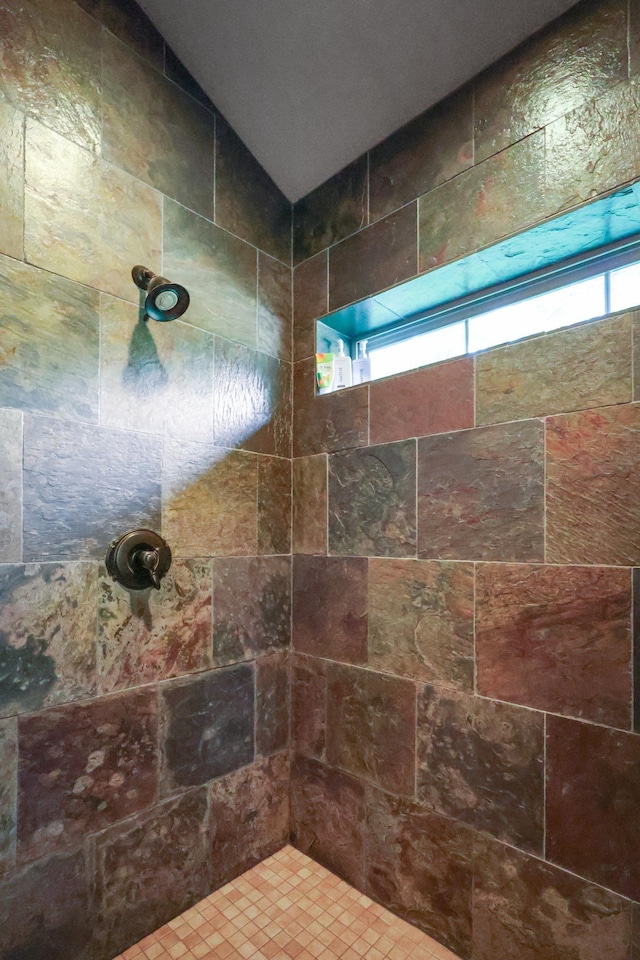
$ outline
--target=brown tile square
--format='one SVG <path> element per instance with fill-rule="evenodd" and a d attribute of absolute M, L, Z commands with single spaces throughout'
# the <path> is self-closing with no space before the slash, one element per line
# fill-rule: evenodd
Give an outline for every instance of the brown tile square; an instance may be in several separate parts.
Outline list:
<path fill-rule="evenodd" d="M 296 556 L 293 565 L 293 642 L 295 650 L 303 653 L 355 663 L 365 663 L 367 654 L 367 560 L 362 558 L 333 558 Z"/>
<path fill-rule="evenodd" d="M 415 783 L 416 689 L 412 682 L 349 666 L 329 663 L 327 667 L 327 761 L 397 794 L 414 795 Z"/>
<path fill-rule="evenodd" d="M 262 555 L 279 555 L 291 553 L 292 523 L 292 472 L 290 459 L 265 456 L 259 456 L 258 461 L 258 553 Z"/>
<path fill-rule="evenodd" d="M 631 580 L 629 571 L 603 568 L 481 564 L 477 570 L 476 593 L 476 646 L 478 691 L 486 696 L 629 729 L 631 717 L 631 673 L 630 654 Z"/>
<path fill-rule="evenodd" d="M 256 749 L 258 754 L 268 756 L 287 748 L 289 744 L 290 697 L 288 654 L 278 654 L 270 657 L 260 658 L 256 663 Z"/>
<path fill-rule="evenodd" d="M 547 466 L 546 470 L 547 490 L 546 520 L 547 528 L 547 561 L 557 563 L 591 563 L 632 565 L 640 562 L 640 515 L 637 508 L 639 493 L 637 464 L 639 457 L 640 405 L 626 405 L 549 418 L 547 422 L 546 446 Z"/>
<path fill-rule="evenodd" d="M 419 527 L 418 554 L 424 558 L 437 557 L 445 559 L 534 561 L 543 559 L 543 506 L 544 486 L 543 423 L 531 420 L 502 426 L 487 427 L 421 439 L 418 443 L 418 505 Z"/>
<path fill-rule="evenodd" d="M 218 665 L 254 658 L 258 655 L 281 650 L 289 645 L 291 634 L 291 561 L 289 557 L 250 557 L 246 558 L 222 558 L 214 560 L 213 571 L 214 596 L 213 601 L 214 618 L 213 643 L 214 662 Z"/>
<path fill-rule="evenodd" d="M 328 312 L 328 252 L 323 252 L 297 266 L 293 273 L 294 320 L 293 333 L 294 360 L 298 361 L 315 355 L 315 320 Z"/>
<path fill-rule="evenodd" d="M 293 745 L 298 752 L 321 760 L 324 759 L 326 732 L 326 665 L 325 660 L 293 654 L 291 660 L 291 736 Z"/>
<path fill-rule="evenodd" d="M 287 361 L 292 361 L 292 272 L 290 267 L 260 252 L 258 259 L 258 350 Z"/>
<path fill-rule="evenodd" d="M 327 456 L 321 455 L 301 458 L 293 460 L 293 552 L 301 554 L 327 554 Z"/>
<path fill-rule="evenodd" d="M 293 213 L 293 255 L 295 264 L 308 259 L 366 226 L 368 202 L 368 178 L 367 157 L 363 155 L 294 204 Z"/>
<path fill-rule="evenodd" d="M 316 396 L 315 360 L 310 358 L 293 365 L 293 457 L 299 457 L 364 445 L 368 442 L 369 409 L 369 386 L 364 386 L 338 391 L 322 396 Z"/>

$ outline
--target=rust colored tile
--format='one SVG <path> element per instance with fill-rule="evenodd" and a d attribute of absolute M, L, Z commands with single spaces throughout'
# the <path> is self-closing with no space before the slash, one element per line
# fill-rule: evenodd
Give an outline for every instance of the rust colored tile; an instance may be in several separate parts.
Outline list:
<path fill-rule="evenodd" d="M 329 506 L 329 550 L 333 553 L 353 555 L 388 556 L 416 556 L 416 445 L 414 439 L 405 441 L 339 452 L 329 458 L 328 490 Z"/>
<path fill-rule="evenodd" d="M 287 361 L 292 360 L 292 271 L 288 266 L 260 252 L 258 260 L 258 350 Z"/>
<path fill-rule="evenodd" d="M 19 562 L 22 556 L 22 476 L 23 430 L 22 414 L 16 410 L 0 410 L 0 563 Z"/>
<path fill-rule="evenodd" d="M 478 692 L 486 696 L 628 729 L 631 721 L 632 686 L 630 656 L 631 585 L 629 571 L 603 568 L 483 564 L 478 566 L 476 589 L 476 647 Z"/>
<path fill-rule="evenodd" d="M 640 904 L 634 904 L 632 907 L 632 927 L 633 933 L 631 951 L 631 960 L 640 960 Z"/>
<path fill-rule="evenodd" d="M 640 569 L 634 569 L 632 573 L 632 583 L 633 597 L 632 601 L 633 619 L 632 625 L 633 641 L 633 706 L 634 710 L 633 727 L 636 733 L 640 733 Z"/>
<path fill-rule="evenodd" d="M 487 161 L 463 173 L 419 199 L 419 271 L 425 271 L 454 260 L 520 231 L 542 219 L 552 211 L 552 206 L 544 195 L 544 131 L 540 131 Z"/>
<path fill-rule="evenodd" d="M 135 0 L 101 0 L 102 23 L 119 39 L 160 71 L 164 69 L 165 44 L 162 36 Z"/>
<path fill-rule="evenodd" d="M 452 691 L 440 691 L 427 684 L 419 698 L 418 733 L 418 799 L 431 809 L 535 853 L 541 854 L 543 841 L 543 715 L 524 709 Z"/>
<path fill-rule="evenodd" d="M 547 560 L 554 563 L 594 563 L 631 565 L 640 563 L 640 516 L 637 507 L 640 494 L 637 466 L 639 455 L 640 405 L 626 405 L 549 418 L 546 437 L 546 468 L 547 502 L 546 508 Z"/>
<path fill-rule="evenodd" d="M 368 439 L 369 387 L 363 386 L 352 389 L 337 391 L 320 397 L 316 396 L 315 360 L 311 358 L 294 364 L 293 383 L 293 457 L 300 457 L 352 447 L 365 445 Z"/>
<path fill-rule="evenodd" d="M 459 174 L 473 165 L 473 91 L 467 87 L 428 110 L 390 136 L 370 152 L 370 220 L 376 220 Z"/>
<path fill-rule="evenodd" d="M 327 667 L 327 761 L 397 794 L 413 795 L 415 786 L 416 687 L 412 682 L 353 667 L 330 663 Z"/>
<path fill-rule="evenodd" d="M 289 684 L 288 655 L 285 653 L 258 659 L 256 663 L 256 752 L 263 756 L 269 756 L 287 748 L 289 744 L 290 691 Z"/>
<path fill-rule="evenodd" d="M 273 457 L 260 456 L 258 460 L 258 554 L 287 554 L 291 553 L 292 519 L 292 475 L 290 460 Z"/>
<path fill-rule="evenodd" d="M 470 358 L 442 364 L 372 383 L 370 389 L 371 443 L 380 443 L 474 427 L 474 360 Z"/>
<path fill-rule="evenodd" d="M 24 157 L 24 116 L 6 103 L 0 102 L 0 252 L 19 260 L 23 258 Z"/>
<path fill-rule="evenodd" d="M 488 427 L 418 440 L 418 553 L 422 558 L 439 557 L 445 559 L 537 561 L 543 559 L 543 500 L 544 492 L 543 423 L 532 420 L 513 424 Z"/>
<path fill-rule="evenodd" d="M 291 628 L 291 562 L 289 557 L 214 559 L 214 604 L 213 652 L 215 665 L 228 664 L 285 648 L 289 645 Z"/>
<path fill-rule="evenodd" d="M 368 189 L 367 174 L 367 156 L 363 155 L 293 205 L 293 243 L 294 263 L 298 264 L 366 226 L 367 222 Z"/>
<path fill-rule="evenodd" d="M 327 456 L 317 455 L 293 460 L 293 552 L 300 554 L 327 554 Z"/>
<path fill-rule="evenodd" d="M 475 84 L 475 163 L 499 151 L 591 99 L 607 87 L 625 79 L 627 74 L 627 26 L 624 0 L 607 0 L 580 4 L 539 32 L 482 74 Z"/>
<path fill-rule="evenodd" d="M 18 748 L 17 723 L 15 719 L 0 720 L 0 768 L 2 775 L 0 782 L 0 877 L 15 864 L 16 850 L 17 804 L 17 780 Z"/>
<path fill-rule="evenodd" d="M 640 844 L 640 825 L 637 814 L 640 797 L 640 738 L 636 734 L 621 732 L 549 715 L 547 719 L 547 838 L 546 855 L 549 860 L 634 900 L 640 899 L 640 864 L 637 855 Z"/>
<path fill-rule="evenodd" d="M 364 826 L 366 819 L 365 787 L 360 781 L 312 759 L 297 757 L 292 761 L 291 806 L 292 841 L 296 847 L 359 889 L 364 889 Z"/>
<path fill-rule="evenodd" d="M 293 643 L 296 650 L 303 653 L 355 663 L 365 663 L 367 655 L 367 560 L 360 558 L 333 558 L 296 556 L 293 563 Z"/>
<path fill-rule="evenodd" d="M 334 246 L 329 250 L 329 308 L 333 310 L 415 276 L 417 272 L 416 226 L 417 204 L 412 203 Z"/>
<path fill-rule="evenodd" d="M 625 315 L 568 330 L 556 332 L 527 341 L 479 354 L 476 359 L 476 406 L 478 422 L 482 424 L 542 416 L 613 404 L 630 402 L 631 396 L 631 353 L 629 349 L 631 330 L 631 315 Z"/>
<path fill-rule="evenodd" d="M 473 874 L 473 834 L 468 828 L 439 816 L 410 801 L 389 796 L 374 788 L 367 788 L 366 890 L 377 902 L 437 939 L 439 943 L 464 956 L 470 956 Z"/>
<path fill-rule="evenodd" d="M 485 838 L 478 850 L 478 865 L 475 876 L 473 915 L 473 957 L 479 960 L 495 960 L 500 957 L 522 960 L 598 960 L 627 960 L 630 932 L 628 904 L 618 896 L 521 852 Z"/>
<path fill-rule="evenodd" d="M 369 664 L 376 670 L 472 690 L 474 671 L 474 574 L 472 564 L 411 560 L 391 560 L 371 559 L 369 563 Z"/>
<path fill-rule="evenodd" d="M 293 290 L 294 302 L 293 325 L 293 340 L 294 360 L 299 361 L 315 354 L 315 320 L 328 312 L 328 253 L 324 252 L 297 266 L 293 273 Z"/>
<path fill-rule="evenodd" d="M 326 734 L 326 665 L 324 660 L 293 654 L 291 660 L 291 732 L 292 744 L 298 752 L 320 760 L 324 759 Z"/>
<path fill-rule="evenodd" d="M 216 118 L 216 157 L 215 220 L 217 224 L 286 264 L 291 263 L 291 205 L 232 129 L 221 117 Z"/>
<path fill-rule="evenodd" d="M 209 218 L 213 217 L 214 121 L 211 113 L 115 39 L 105 33 L 103 51 L 103 154 L 106 159 L 170 197 Z"/>
<path fill-rule="evenodd" d="M 155 689 L 146 688 L 88 702 L 57 707 L 19 719 L 19 745 L 20 755 L 18 779 L 20 819 L 18 825 L 18 856 L 22 862 L 38 858 L 49 852 L 78 844 L 86 836 L 139 811 L 153 802 L 157 787 L 157 707 Z"/>

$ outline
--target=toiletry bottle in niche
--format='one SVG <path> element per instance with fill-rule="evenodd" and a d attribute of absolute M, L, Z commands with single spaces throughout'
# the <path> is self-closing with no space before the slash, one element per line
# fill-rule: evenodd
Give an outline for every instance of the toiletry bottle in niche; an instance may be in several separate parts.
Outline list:
<path fill-rule="evenodd" d="M 358 384 L 366 382 L 371 379 L 371 362 L 367 352 L 367 340 L 358 341 L 358 353 L 357 358 L 353 360 L 353 383 Z"/>
<path fill-rule="evenodd" d="M 331 392 L 334 386 L 334 369 L 335 363 L 333 353 L 316 353 L 316 369 L 317 391 L 319 395 L 325 394 Z"/>
<path fill-rule="evenodd" d="M 334 362 L 334 386 L 336 390 L 351 386 L 352 384 L 352 362 L 350 356 L 345 352 L 344 341 L 340 339 L 337 342 L 338 347 Z"/>

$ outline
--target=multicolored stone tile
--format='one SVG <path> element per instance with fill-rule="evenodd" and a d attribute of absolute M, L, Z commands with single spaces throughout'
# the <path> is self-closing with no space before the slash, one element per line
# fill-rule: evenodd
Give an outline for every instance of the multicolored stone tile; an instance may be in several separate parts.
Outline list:
<path fill-rule="evenodd" d="M 589 100 L 607 87 L 627 79 L 627 37 L 626 10 L 623 0 L 606 0 L 601 2 L 578 5 L 484 72 L 475 83 L 475 163 L 480 162 Z"/>
<path fill-rule="evenodd" d="M 291 554 L 292 496 L 291 462 L 287 459 L 274 457 L 260 456 L 258 460 L 258 553 L 262 555 L 283 554 Z"/>
<path fill-rule="evenodd" d="M 25 421 L 24 464 L 24 560 L 103 558 L 110 541 L 128 529 L 140 527 L 160 528 L 161 441 L 157 438 L 99 427 L 45 418 L 27 417 Z"/>
<path fill-rule="evenodd" d="M 616 895 L 503 844 L 484 838 L 478 844 L 478 862 L 475 874 L 473 908 L 473 957 L 479 960 L 493 960 L 497 957 L 521 958 L 525 960 L 575 960 L 600 960 L 605 956 L 614 960 L 627 960 L 630 932 L 628 904 Z"/>
<path fill-rule="evenodd" d="M 294 757 L 291 770 L 291 837 L 296 847 L 359 889 L 364 888 L 364 825 L 366 821 L 366 807 L 365 786 L 361 781 L 310 758 Z"/>
<path fill-rule="evenodd" d="M 213 336 L 179 321 L 164 323 L 144 322 L 140 317 L 140 310 L 132 304 L 103 295 L 101 309 L 100 366 L 100 412 L 102 425 L 165 435 L 192 441 L 211 442 L 213 438 Z"/>
<path fill-rule="evenodd" d="M 381 443 L 415 437 L 458 430 L 474 426 L 474 361 L 469 357 L 407 373 L 400 376 L 373 382 L 370 387 L 370 438 L 372 443 Z"/>
<path fill-rule="evenodd" d="M 342 306 L 375 293 L 414 276 L 417 272 L 417 251 L 416 228 L 417 204 L 412 203 L 332 247 L 329 252 L 329 309 L 334 310 Z"/>
<path fill-rule="evenodd" d="M 297 266 L 293 272 L 293 359 L 297 361 L 313 356 L 316 352 L 315 339 L 315 320 L 328 312 L 328 253 L 324 252 Z"/>
<path fill-rule="evenodd" d="M 550 214 L 554 208 L 544 194 L 544 131 L 539 131 L 492 158 L 463 173 L 420 198 L 418 222 L 419 242 L 419 271 L 425 271 L 464 256 L 509 235 L 519 232 Z"/>
<path fill-rule="evenodd" d="M 217 558 L 213 563 L 214 600 L 213 647 L 214 664 L 219 665 L 233 663 L 285 648 L 291 643 L 291 562 L 290 557 Z"/>
<path fill-rule="evenodd" d="M 260 252 L 258 258 L 258 350 L 287 361 L 292 360 L 292 272 L 288 266 Z"/>
<path fill-rule="evenodd" d="M 375 221 L 473 166 L 473 90 L 467 86 L 419 116 L 386 139 L 370 152 L 370 218 Z"/>
<path fill-rule="evenodd" d="M 0 781 L 0 876 L 15 863 L 16 849 L 17 803 L 17 774 L 18 752 L 17 724 L 15 719 L 0 720 L 0 767 L 2 774 Z"/>
<path fill-rule="evenodd" d="M 293 460 L 293 552 L 301 554 L 327 554 L 327 458 L 325 454 Z"/>
<path fill-rule="evenodd" d="M 367 655 L 367 560 L 363 558 L 335 558 L 304 556 L 295 556 L 293 563 L 293 643 L 296 651 L 326 658 L 355 663 L 365 663 Z"/>
<path fill-rule="evenodd" d="M 45 707 L 94 695 L 96 690 L 96 606 L 98 594 L 97 566 L 92 563 L 0 565 L 0 716 L 36 711 Z"/>
<path fill-rule="evenodd" d="M 183 90 L 208 109 L 214 111 L 215 109 L 209 97 L 195 80 L 170 47 L 165 43 L 164 73 L 171 80 L 179 85 Z"/>
<path fill-rule="evenodd" d="M 640 405 L 625 405 L 548 418 L 546 435 L 546 517 L 547 561 L 554 563 L 640 564 L 640 515 L 637 508 L 639 495 L 637 463 L 640 451 Z"/>
<path fill-rule="evenodd" d="M 362 229 L 367 224 L 368 206 L 368 179 L 367 156 L 363 155 L 294 204 L 293 217 L 293 247 L 294 265 L 304 261 L 330 246 Z"/>
<path fill-rule="evenodd" d="M 0 252 L 19 260 L 23 257 L 24 159 L 24 116 L 6 103 L 0 101 Z"/>
<path fill-rule="evenodd" d="M 103 23 L 111 33 L 159 70 L 164 70 L 165 43 L 161 35 L 139 5 L 133 0 L 101 0 L 101 17 Z"/>
<path fill-rule="evenodd" d="M 27 120 L 25 167 L 25 255 L 29 262 L 44 269 L 138 304 L 140 293 L 131 280 L 132 265 L 140 263 L 160 273 L 162 226 L 161 197 L 156 191 L 118 168 L 32 121 Z"/>
<path fill-rule="evenodd" d="M 210 889 L 210 870 L 206 838 L 207 826 L 207 797 L 205 788 L 198 788 L 160 804 L 104 831 L 96 839 L 97 900 L 99 915 L 96 936 L 102 956 L 110 956 L 136 942 L 206 896 Z"/>
<path fill-rule="evenodd" d="M 211 640 L 212 634 L 212 560 L 174 560 L 168 574 L 163 578 L 160 592 L 150 589 L 131 593 L 110 579 L 105 570 L 101 571 L 98 607 L 98 681 L 100 692 L 104 693 L 204 670 L 212 666 Z"/>
<path fill-rule="evenodd" d="M 640 736 L 553 716 L 547 717 L 546 857 L 561 866 L 634 900 L 640 900 L 640 863 L 637 856 L 640 842 L 640 826 L 637 815 L 640 798 Z"/>
<path fill-rule="evenodd" d="M 416 441 L 409 440 L 336 453 L 329 458 L 328 490 L 329 504 L 329 549 L 332 553 L 381 556 L 416 556 Z"/>
<path fill-rule="evenodd" d="M 0 95 L 19 110 L 35 118 L 66 138 L 93 151 L 99 150 L 101 139 L 101 37 L 99 24 L 87 15 L 71 0 L 28 0 L 17 7 L 11 0 L 3 0 L 0 9 Z"/>
<path fill-rule="evenodd" d="M 94 833 L 145 808 L 154 801 L 157 787 L 157 698 L 155 689 L 146 688 L 88 702 L 57 707 L 19 719 L 19 744 L 18 799 L 20 814 L 18 824 L 18 857 L 20 862 L 37 859 L 50 852 L 79 845 L 87 834 Z"/>
<path fill-rule="evenodd" d="M 473 877 L 473 834 L 468 828 L 431 812 L 411 801 L 391 796 L 371 787 L 367 787 L 366 890 L 376 901 L 437 939 L 444 946 L 462 956 L 470 956 Z"/>
<path fill-rule="evenodd" d="M 228 451 L 208 445 L 164 440 L 162 531 L 176 557 L 200 557 L 234 555 L 255 555 L 257 546 L 257 493 L 258 471 L 256 455 L 240 451 Z"/>
<path fill-rule="evenodd" d="M 22 414 L 15 410 L 0 410 L 0 563 L 20 562 L 22 555 L 22 473 L 23 429 Z"/>
<path fill-rule="evenodd" d="M 640 82 L 636 79 L 623 85 L 619 84 L 602 96 L 559 118 L 545 128 L 545 172 L 547 203 L 553 212 L 573 207 L 635 178 L 640 164 L 640 151 L 636 142 L 639 130 L 638 113 L 640 102 Z"/>
<path fill-rule="evenodd" d="M 293 746 L 299 753 L 324 760 L 326 737 L 326 662 L 318 658 L 292 654 L 291 659 L 291 737 Z"/>
<path fill-rule="evenodd" d="M 479 424 L 516 420 L 627 402 L 631 400 L 632 356 L 629 348 L 632 317 L 629 314 L 554 333 L 479 354 L 476 358 L 476 413 Z"/>
<path fill-rule="evenodd" d="M 95 291 L 8 258 L 0 257 L 0 309 L 3 327 L 0 355 L 0 405 L 68 419 L 98 422 L 99 336 L 99 294 Z"/>
<path fill-rule="evenodd" d="M 251 246 L 180 204 L 165 198 L 163 234 L 164 252 L 164 269 L 172 281 L 181 283 L 190 292 L 190 305 L 184 316 L 185 322 L 226 338 L 255 347 L 257 340 L 256 312 L 257 308 L 257 253 Z"/>
<path fill-rule="evenodd" d="M 292 423 L 292 398 L 291 365 L 268 355 L 216 337 L 214 368 L 214 435 L 216 445 L 229 448 L 238 447 L 259 453 L 284 457 L 291 457 Z"/>
<path fill-rule="evenodd" d="M 327 761 L 397 794 L 413 795 L 415 788 L 416 689 L 413 682 L 338 663 L 328 663 L 327 668 Z"/>
<path fill-rule="evenodd" d="M 209 218 L 213 216 L 214 137 L 214 121 L 211 113 L 115 39 L 106 34 L 103 38 L 103 155 L 107 160 L 170 197 Z"/>
<path fill-rule="evenodd" d="M 274 656 L 259 658 L 256 663 L 256 751 L 259 755 L 266 756 L 272 755 L 287 748 L 289 744 L 290 697 L 288 659 L 287 654 L 279 654 Z"/>
<path fill-rule="evenodd" d="M 254 758 L 254 710 L 255 688 L 254 669 L 251 665 L 242 664 L 219 670 L 161 687 L 162 733 L 161 792 L 166 794 L 177 788 L 201 784 L 251 763 Z"/>
<path fill-rule="evenodd" d="M 631 960 L 640 960 L 640 904 L 632 904 L 632 935 L 631 956 Z"/>
<path fill-rule="evenodd" d="M 629 571 L 605 568 L 495 564 L 480 564 L 477 569 L 476 590 L 476 655 L 478 692 L 485 696 L 628 729 L 631 722 L 632 681 L 631 670 L 631 579 Z"/>
<path fill-rule="evenodd" d="M 544 429 L 541 421 L 531 420 L 512 424 L 495 426 L 425 438 L 418 441 L 418 555 L 424 558 L 511 561 L 541 561 L 543 557 L 544 471 Z"/>
<path fill-rule="evenodd" d="M 539 713 L 458 692 L 441 690 L 427 684 L 418 698 L 418 800 L 432 810 L 472 826 L 534 853 L 541 854 L 543 849 L 544 745 L 544 717 Z"/>
<path fill-rule="evenodd" d="M 431 561 L 371 559 L 369 563 L 369 665 L 380 671 L 472 690 L 474 678 L 474 573 L 472 564 Z"/>
<path fill-rule="evenodd" d="M 294 365 L 293 376 L 293 456 L 299 457 L 357 446 L 364 446 L 368 441 L 369 386 L 363 386 L 352 389 L 337 391 L 320 397 L 316 396 L 315 358 L 311 357 Z"/>
<path fill-rule="evenodd" d="M 640 733 L 640 569 L 635 568 L 632 572 L 632 630 L 633 640 L 632 645 L 633 695 L 633 728 L 636 733 Z"/>
<path fill-rule="evenodd" d="M 216 131 L 215 221 L 222 227 L 286 264 L 291 263 L 291 205 L 233 130 L 223 119 L 217 118 Z"/>
<path fill-rule="evenodd" d="M 210 818 L 209 837 L 209 861 L 211 865 L 213 887 L 227 882 L 282 848 L 289 838 L 289 761 L 285 752 L 266 759 L 257 760 L 252 766 L 239 770 L 213 782 L 209 787 Z"/>
<path fill-rule="evenodd" d="M 58 958 L 66 960 L 86 960 L 94 954 L 92 945 L 95 917 L 90 894 L 91 887 L 89 858 L 80 852 L 67 856 L 53 856 L 39 861 L 17 874 L 12 875 L 0 887 L 0 924 L 3 952 L 6 957 L 25 958 Z"/>

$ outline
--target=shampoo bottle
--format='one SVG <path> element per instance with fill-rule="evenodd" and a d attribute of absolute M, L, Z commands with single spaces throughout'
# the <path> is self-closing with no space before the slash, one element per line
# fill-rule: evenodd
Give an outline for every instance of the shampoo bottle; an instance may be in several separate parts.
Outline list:
<path fill-rule="evenodd" d="M 318 393 L 320 395 L 328 393 L 332 391 L 334 387 L 334 381 L 335 363 L 333 353 L 316 353 L 316 374 Z"/>
<path fill-rule="evenodd" d="M 358 384 L 366 382 L 371 379 L 371 362 L 366 350 L 368 341 L 364 340 L 358 343 L 358 356 L 353 362 L 353 383 Z"/>
<path fill-rule="evenodd" d="M 338 390 L 352 385 L 352 362 L 350 356 L 347 355 L 344 348 L 344 341 L 340 339 L 337 341 L 338 349 L 334 361 L 334 388 Z"/>

